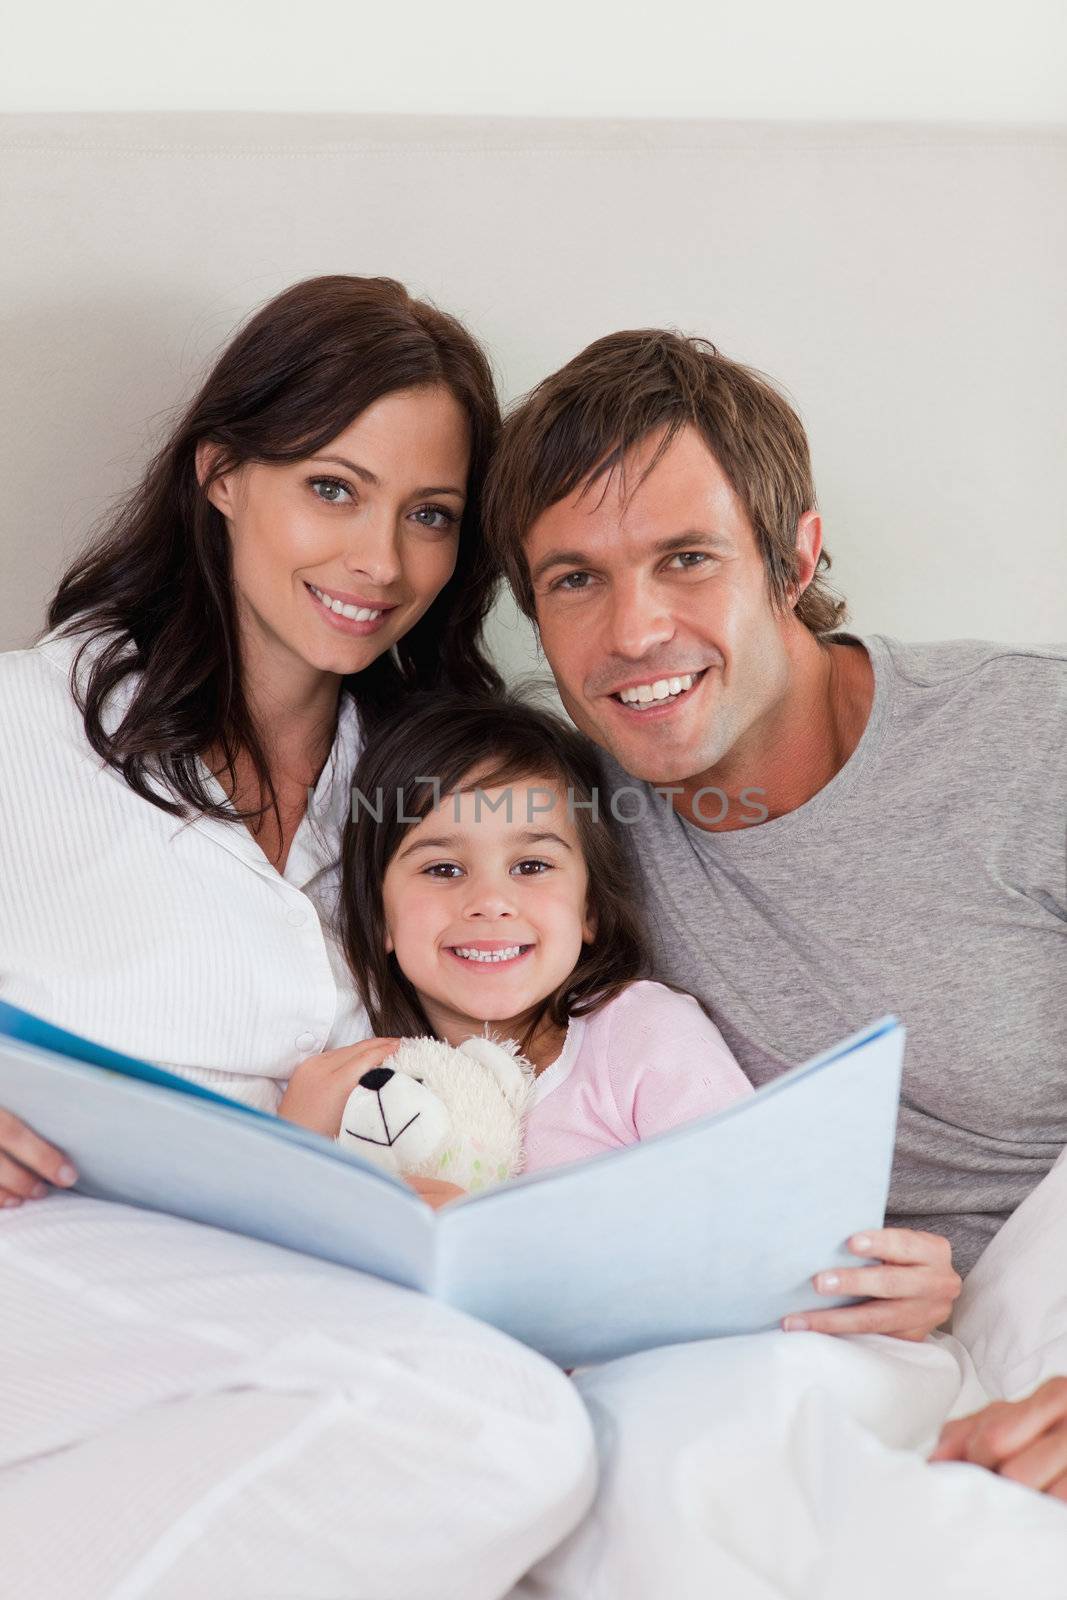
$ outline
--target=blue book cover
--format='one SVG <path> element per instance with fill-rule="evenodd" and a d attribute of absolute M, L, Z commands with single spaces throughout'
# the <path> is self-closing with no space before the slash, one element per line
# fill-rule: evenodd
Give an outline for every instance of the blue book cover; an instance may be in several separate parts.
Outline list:
<path fill-rule="evenodd" d="M 659 1345 L 772 1328 L 789 1312 L 848 1302 L 814 1294 L 810 1279 L 820 1268 L 858 1264 L 844 1246 L 850 1234 L 882 1225 L 892 1161 L 904 1039 L 903 1026 L 888 1017 L 724 1110 L 623 1150 L 524 1176 L 433 1212 L 408 1186 L 322 1136 L 236 1102 L 0 1002 L 0 1103 L 69 1156 L 79 1171 L 77 1193 L 166 1212 L 371 1273 L 425 1292 L 498 1326 L 569 1368 Z"/>

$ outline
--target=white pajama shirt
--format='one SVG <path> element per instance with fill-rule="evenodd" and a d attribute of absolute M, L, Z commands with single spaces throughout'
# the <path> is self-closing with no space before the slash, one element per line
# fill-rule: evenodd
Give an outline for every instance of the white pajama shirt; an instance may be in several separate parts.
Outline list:
<path fill-rule="evenodd" d="M 77 644 L 51 635 L 39 646 L 0 657 L 0 997 L 107 1045 L 138 1056 L 262 1109 L 275 1110 L 286 1080 L 304 1056 L 368 1037 L 369 1023 L 328 923 L 339 891 L 338 845 L 359 745 L 359 717 L 349 696 L 341 704 L 335 741 L 280 875 L 245 826 L 202 817 L 187 824 L 136 795 L 91 749 L 67 683 Z M 132 679 L 107 706 L 106 725 L 113 729 L 133 692 Z M 204 766 L 209 786 L 220 800 L 224 791 Z"/>
<path fill-rule="evenodd" d="M 378 1600 L 495 1600 L 580 1520 L 594 1492 L 594 1457 L 589 1422 L 571 1383 L 546 1361 L 494 1330 L 408 1290 L 285 1250 L 175 1218 L 58 1191 L 0 1212 L 0 1583 L 5 1600 L 259 1600 L 267 1595 Z M 279 875 L 242 823 L 176 819 L 136 795 L 90 748 L 67 682 L 76 645 L 51 635 L 34 648 L 0 655 L 0 997 L 114 1048 L 137 1055 L 262 1109 L 274 1110 L 291 1071 L 308 1054 L 366 1038 L 369 1027 L 328 924 L 338 892 L 338 847 L 360 735 L 354 705 L 343 703 L 331 754 Z M 129 682 L 106 710 L 112 728 L 134 687 Z"/>

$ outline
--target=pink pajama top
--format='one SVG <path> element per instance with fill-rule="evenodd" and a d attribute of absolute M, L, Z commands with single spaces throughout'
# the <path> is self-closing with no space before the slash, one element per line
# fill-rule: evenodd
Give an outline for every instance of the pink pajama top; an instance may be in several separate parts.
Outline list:
<path fill-rule="evenodd" d="M 717 1111 L 754 1091 L 716 1028 L 693 997 L 677 993 L 654 981 L 637 981 L 595 1013 L 571 1019 L 561 1053 L 537 1078 L 535 1099 L 527 1120 L 524 1171 L 556 1166 L 622 1147 Z"/>

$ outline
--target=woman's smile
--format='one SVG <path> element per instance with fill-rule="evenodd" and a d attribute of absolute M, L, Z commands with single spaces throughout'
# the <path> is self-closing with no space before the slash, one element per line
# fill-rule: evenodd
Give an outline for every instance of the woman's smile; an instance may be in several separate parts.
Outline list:
<path fill-rule="evenodd" d="M 376 632 L 387 623 L 393 612 L 397 609 L 396 605 L 380 605 L 376 607 L 369 603 L 358 604 L 343 599 L 333 591 L 319 589 L 304 579 L 304 584 L 312 604 L 324 622 L 341 632 L 357 636 L 365 636 Z"/>

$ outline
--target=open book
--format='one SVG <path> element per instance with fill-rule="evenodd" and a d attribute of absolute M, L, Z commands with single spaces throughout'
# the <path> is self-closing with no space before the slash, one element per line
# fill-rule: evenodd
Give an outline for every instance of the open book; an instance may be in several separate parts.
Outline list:
<path fill-rule="evenodd" d="M 888 1190 L 903 1051 L 903 1027 L 889 1017 L 724 1110 L 619 1152 L 525 1176 L 433 1211 L 408 1187 L 332 1141 L 53 1026 L 0 1001 L 0 1104 L 70 1156 L 80 1174 L 75 1192 L 175 1214 L 374 1274 L 432 1295 L 501 1328 L 568 1368 L 659 1345 L 771 1328 L 788 1312 L 849 1302 L 815 1294 L 810 1279 L 819 1269 L 857 1264 L 843 1243 L 850 1234 L 882 1225 Z"/>

